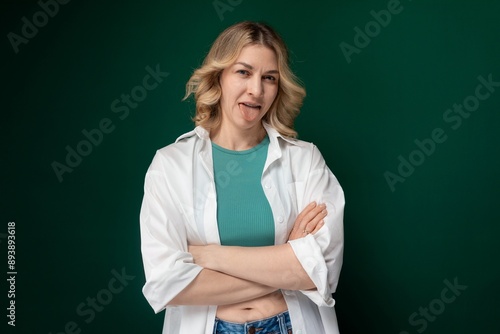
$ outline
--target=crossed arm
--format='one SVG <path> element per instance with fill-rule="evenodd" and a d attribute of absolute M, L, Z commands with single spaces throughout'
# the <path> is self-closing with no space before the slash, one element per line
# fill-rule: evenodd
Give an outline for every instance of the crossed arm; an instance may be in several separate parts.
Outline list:
<path fill-rule="evenodd" d="M 189 246 L 189 251 L 193 256 L 195 263 L 204 268 L 194 280 L 174 298 L 170 301 L 169 305 L 223 305 L 236 303 L 266 295 L 278 289 L 299 290 L 307 290 L 316 288 L 296 257 L 290 245 L 287 243 L 282 245 L 259 247 L 246 247 L 211 245 L 203 246 Z M 314 234 L 323 226 L 327 212 L 324 205 L 318 205 L 312 202 L 298 216 L 290 233 L 288 240 L 294 240 L 305 236 L 309 233 Z M 257 270 L 251 270 L 247 268 L 260 268 Z"/>

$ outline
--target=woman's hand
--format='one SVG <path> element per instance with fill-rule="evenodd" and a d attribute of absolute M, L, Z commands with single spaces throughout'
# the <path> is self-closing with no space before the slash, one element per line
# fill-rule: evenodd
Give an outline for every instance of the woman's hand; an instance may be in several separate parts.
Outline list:
<path fill-rule="evenodd" d="M 326 205 L 324 204 L 317 205 L 317 202 L 312 202 L 299 214 L 289 235 L 288 241 L 301 238 L 307 236 L 307 234 L 313 234 L 317 232 L 324 224 L 324 219 L 327 215 Z"/>
<path fill-rule="evenodd" d="M 301 238 L 307 236 L 307 234 L 315 234 L 324 224 L 323 220 L 327 215 L 326 205 L 324 204 L 317 205 L 316 202 L 312 202 L 299 214 L 289 235 L 288 241 Z M 208 245 L 188 245 L 188 252 L 192 254 L 194 262 L 204 268 L 215 270 L 218 270 L 216 260 L 221 255 L 216 252 L 220 251 L 223 246 L 212 244 Z"/>
<path fill-rule="evenodd" d="M 193 262 L 204 268 L 210 269 L 214 269 L 213 267 L 214 263 L 210 259 L 214 256 L 215 248 L 219 245 L 188 245 L 188 251 L 193 257 Z"/>

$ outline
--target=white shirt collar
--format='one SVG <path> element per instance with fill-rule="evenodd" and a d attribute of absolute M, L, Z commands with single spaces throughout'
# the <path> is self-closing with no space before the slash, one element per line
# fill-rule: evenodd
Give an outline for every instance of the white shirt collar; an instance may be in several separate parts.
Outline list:
<path fill-rule="evenodd" d="M 296 145 L 297 143 L 296 139 L 283 136 L 275 129 L 269 124 L 263 121 L 262 123 L 265 129 L 268 134 L 271 143 L 276 144 L 277 140 L 275 139 L 280 138 L 292 144 Z M 196 134 L 200 139 L 205 140 L 210 140 L 209 131 L 201 126 L 197 126 L 196 128 L 178 137 L 175 142 L 177 142 L 185 138 L 191 137 Z"/>

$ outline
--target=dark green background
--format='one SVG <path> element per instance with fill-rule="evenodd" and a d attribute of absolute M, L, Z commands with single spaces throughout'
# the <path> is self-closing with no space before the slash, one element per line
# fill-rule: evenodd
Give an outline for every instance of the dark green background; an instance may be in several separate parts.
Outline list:
<path fill-rule="evenodd" d="M 139 214 L 145 172 L 156 150 L 192 128 L 193 101 L 182 102 L 186 80 L 202 60 L 216 36 L 231 23 L 247 19 L 267 21 L 282 34 L 292 52 L 293 67 L 309 92 L 296 125 L 300 138 L 317 144 L 346 194 L 344 266 L 335 299 L 341 333 L 415 333 L 424 327 L 410 325 L 408 317 L 439 298 L 446 279 L 468 287 L 427 326 L 425 333 L 500 333 L 499 209 L 499 128 L 500 87 L 455 131 L 442 118 L 444 111 L 474 93 L 480 75 L 500 82 L 500 1 L 401 1 L 402 10 L 348 64 L 339 46 L 342 41 L 353 45 L 356 25 L 362 29 L 372 18 L 369 11 L 387 9 L 387 1 L 240 1 L 219 17 L 211 1 L 72 1 L 59 7 L 59 11 L 16 55 L 7 38 L 8 32 L 21 33 L 23 15 L 30 19 L 40 8 L 35 1 L 3 1 L 1 5 L 2 98 L 1 142 L 3 155 L 1 166 L 1 253 L 5 260 L 7 221 L 16 221 L 17 251 L 16 329 L 7 326 L 4 314 L 1 333 L 60 333 L 68 321 L 75 321 L 83 333 L 160 333 L 164 316 L 154 314 L 141 293 L 144 277 L 140 255 Z M 59 182 L 50 164 L 54 161 L 64 162 L 67 144 L 74 148 L 84 138 L 81 131 L 95 129 L 103 118 L 109 118 L 116 127 L 82 162 Z M 424 140 L 437 128 L 442 128 L 448 138 L 392 192 L 383 175 L 387 170 L 397 174 L 399 154 L 406 158 L 417 148 L 414 139 Z M 141 83 L 147 66 L 156 67 L 171 74 L 122 120 L 110 109 L 111 102 Z M 136 277 L 89 323 L 75 311 L 78 305 L 107 287 L 115 269 Z M 2 278 L 1 307 L 5 309 L 7 286 Z"/>

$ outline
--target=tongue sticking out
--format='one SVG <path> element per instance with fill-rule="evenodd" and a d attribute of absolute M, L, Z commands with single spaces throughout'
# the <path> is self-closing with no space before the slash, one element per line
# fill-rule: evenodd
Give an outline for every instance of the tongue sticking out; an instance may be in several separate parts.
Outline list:
<path fill-rule="evenodd" d="M 239 104 L 239 105 L 243 118 L 248 121 L 252 121 L 256 119 L 259 116 L 260 112 L 260 107 L 250 107 L 242 103 Z"/>

